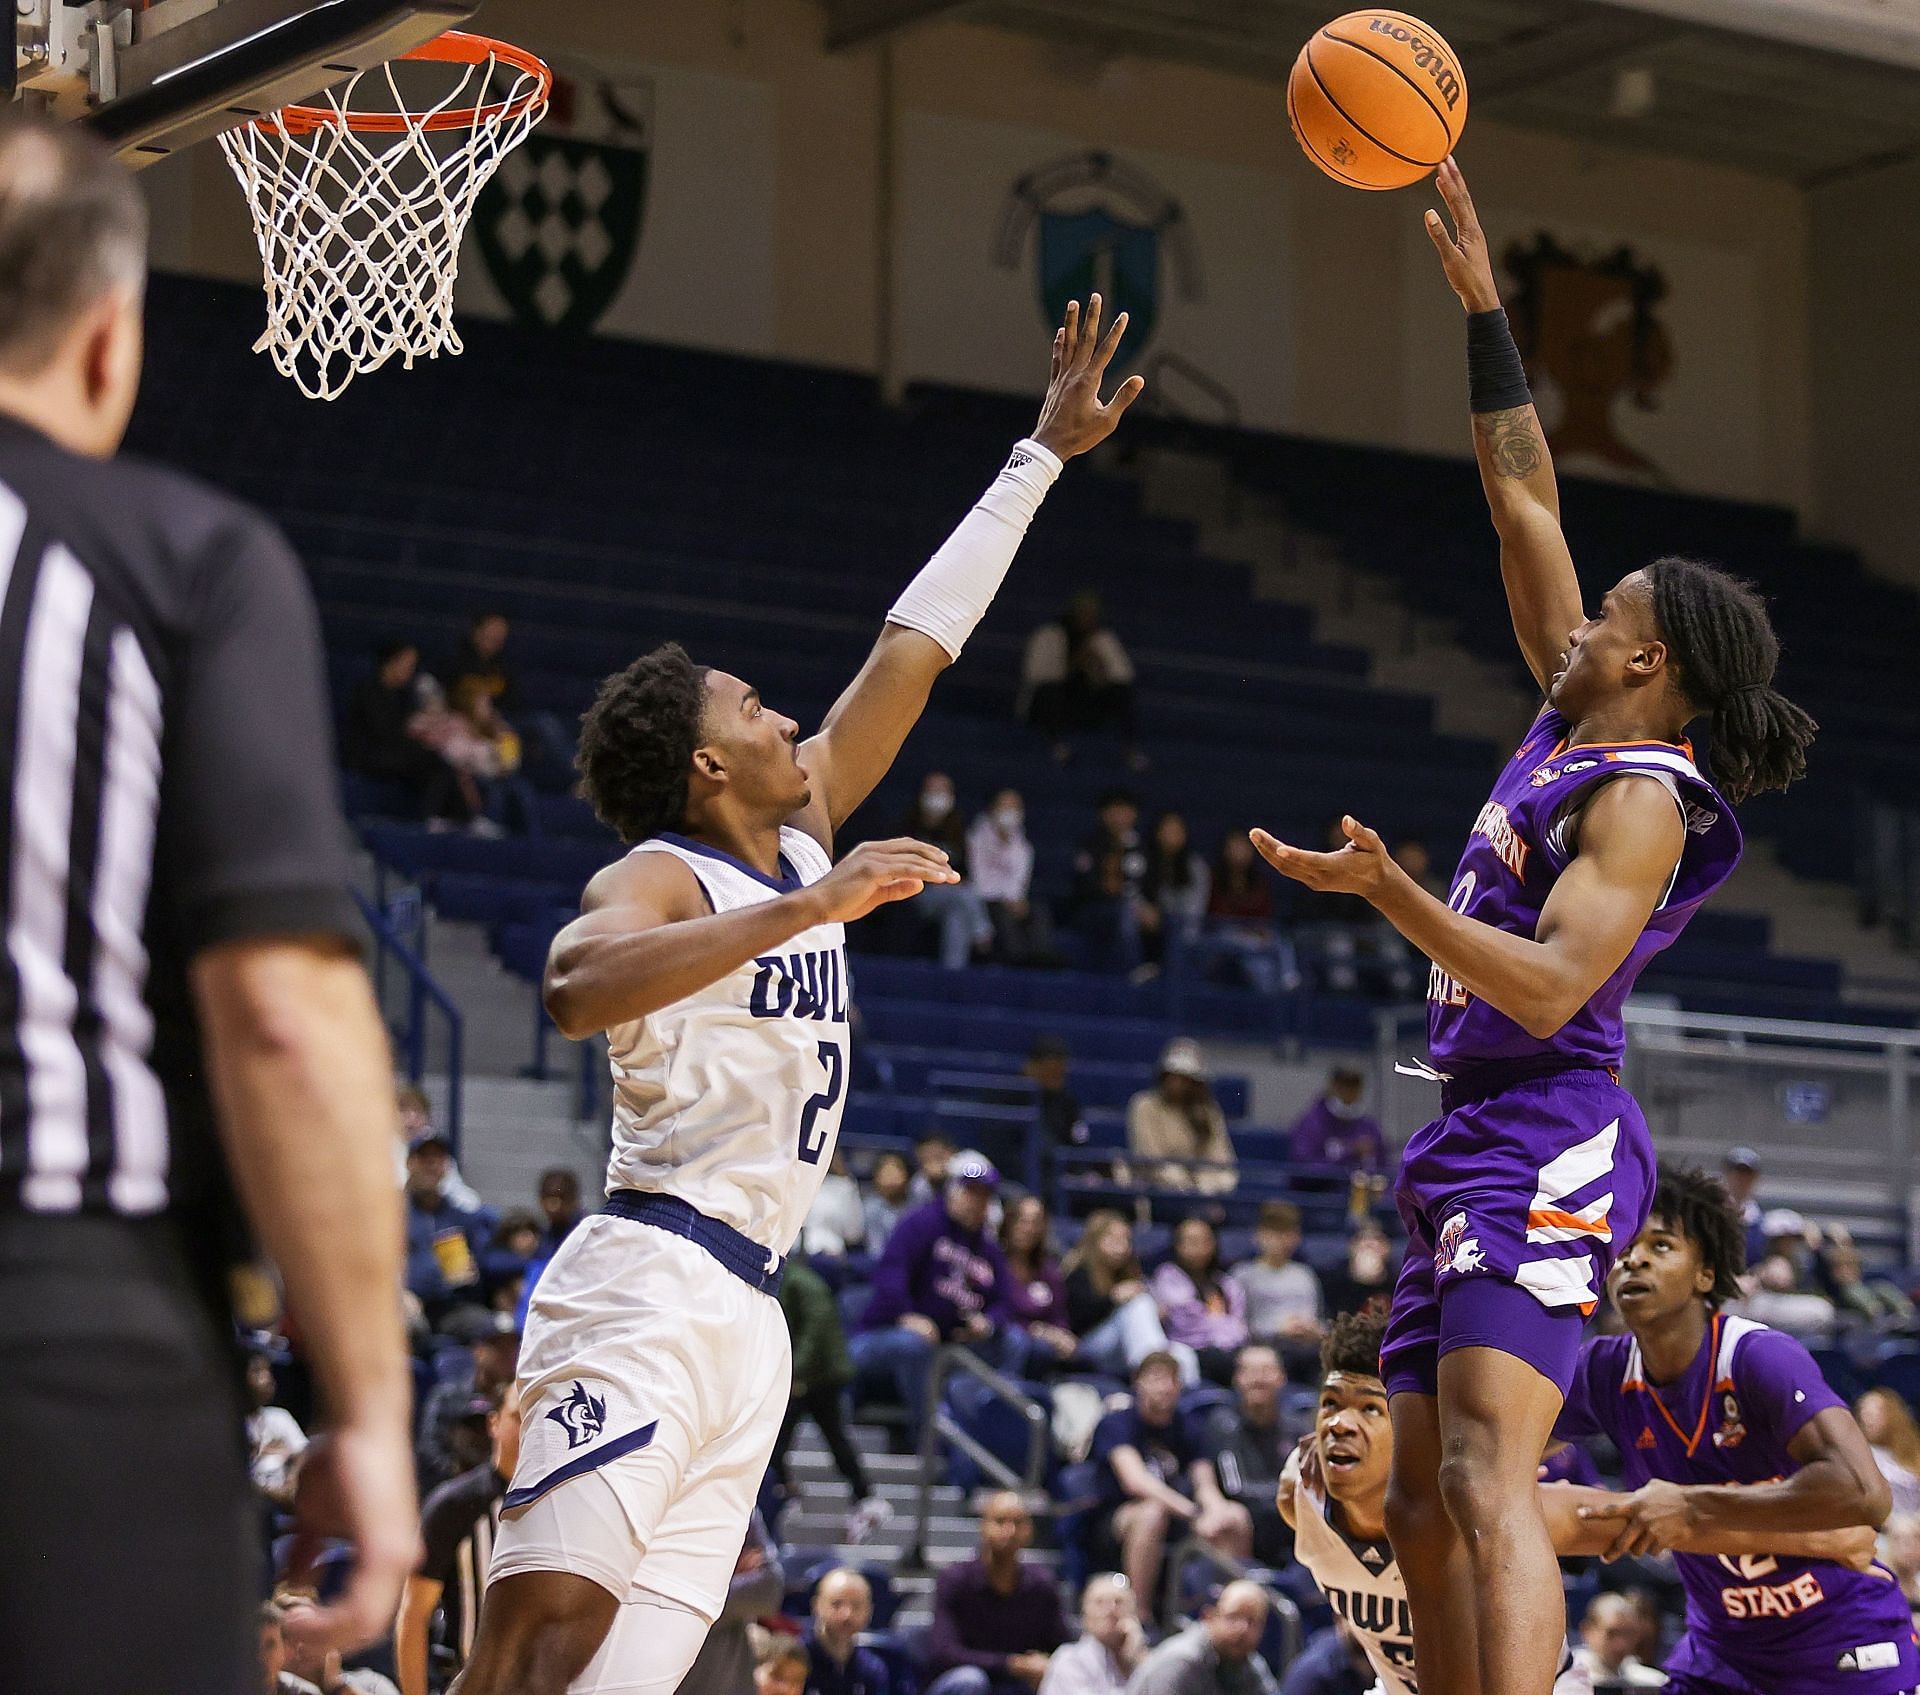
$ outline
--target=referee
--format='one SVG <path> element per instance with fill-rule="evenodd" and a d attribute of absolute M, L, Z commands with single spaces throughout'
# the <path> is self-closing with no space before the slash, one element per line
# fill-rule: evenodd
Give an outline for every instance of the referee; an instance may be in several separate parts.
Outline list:
<path fill-rule="evenodd" d="M 331 1432 L 301 1478 L 311 1528 L 358 1541 L 358 1575 L 310 1627 L 322 1641 L 351 1646 L 387 1629 L 416 1538 L 400 1313 L 401 1222 L 391 1160 L 396 1126 L 385 1038 L 355 951 L 315 614 L 297 562 L 269 524 L 236 502 L 152 466 L 114 458 L 138 388 L 147 220 L 132 180 L 81 133 L 23 116 L 0 121 L 0 1065 L 0 1452 L 6 1500 L 0 1570 L 0 1685 L 11 1695 L 253 1695 L 261 1686 L 251 1628 L 262 1584 L 242 1440 L 243 1403 L 226 1288 L 251 1232 L 277 1266 L 325 1399 Z"/>

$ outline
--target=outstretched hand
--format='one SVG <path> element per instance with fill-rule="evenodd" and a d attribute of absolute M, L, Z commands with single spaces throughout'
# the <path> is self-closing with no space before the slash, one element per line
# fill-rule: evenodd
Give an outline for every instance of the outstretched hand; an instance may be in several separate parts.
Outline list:
<path fill-rule="evenodd" d="M 1127 409 L 1144 389 L 1145 379 L 1137 374 L 1126 379 L 1105 404 L 1099 394 L 1109 364 L 1127 327 L 1128 314 L 1121 312 L 1103 338 L 1100 333 L 1102 300 L 1097 292 L 1090 297 L 1083 315 L 1079 302 L 1069 302 L 1064 323 L 1054 337 L 1049 387 L 1032 438 L 1063 460 L 1091 450 L 1110 435 Z"/>
<path fill-rule="evenodd" d="M 1316 891 L 1355 894 L 1371 900 L 1382 890 L 1395 867 L 1379 834 L 1346 815 L 1340 822 L 1347 839 L 1346 845 L 1333 852 L 1312 852 L 1287 845 L 1262 829 L 1250 831 L 1252 845 L 1268 863 L 1284 875 Z"/>
<path fill-rule="evenodd" d="M 963 880 L 952 868 L 944 850 L 911 839 L 901 838 L 859 844 L 811 889 L 822 909 L 821 922 L 852 922 L 875 910 L 878 906 L 916 896 L 928 884 L 954 884 Z"/>
<path fill-rule="evenodd" d="M 1439 167 L 1434 179 L 1454 224 L 1451 235 L 1439 211 L 1430 208 L 1425 214 L 1425 228 L 1439 255 L 1448 280 L 1470 314 L 1497 309 L 1501 304 L 1487 242 L 1462 173 L 1450 155 Z"/>

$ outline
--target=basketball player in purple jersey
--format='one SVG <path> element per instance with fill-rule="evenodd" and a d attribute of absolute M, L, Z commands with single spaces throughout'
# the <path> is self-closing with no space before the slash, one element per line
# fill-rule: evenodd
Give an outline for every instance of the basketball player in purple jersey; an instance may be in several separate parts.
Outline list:
<path fill-rule="evenodd" d="M 1597 1338 L 1583 1347 L 1555 1436 L 1605 1435 L 1617 1446 L 1634 1493 L 1581 1508 L 1586 1523 L 1618 1526 L 1607 1556 L 1661 1553 L 1731 1532 L 1786 1536 L 1877 1525 L 1889 1512 L 1890 1494 L 1861 1430 L 1799 1341 L 1723 1311 L 1744 1260 L 1741 1224 L 1722 1185 L 1698 1171 L 1661 1172 L 1646 1225 L 1614 1266 L 1609 1292 L 1630 1334 Z M 1890 1572 L 1775 1552 L 1736 1557 L 1673 1553 L 1687 1596 L 1686 1631 L 1666 1661 L 1669 1695 L 1903 1695 L 1920 1688 L 1920 1655 L 1908 1606 Z"/>
<path fill-rule="evenodd" d="M 1742 841 L 1728 802 L 1697 768 L 1682 731 L 1709 713 L 1718 770 L 1731 799 L 1783 786 L 1802 773 L 1813 721 L 1770 687 L 1779 649 L 1762 603 L 1748 586 L 1702 563 L 1666 557 L 1622 579 L 1588 618 L 1560 523 L 1555 475 L 1464 180 L 1450 160 L 1437 177 L 1456 230 L 1429 211 L 1427 229 L 1466 308 L 1473 434 L 1517 636 L 1547 702 L 1477 818 L 1447 902 L 1431 898 L 1393 864 L 1376 833 L 1348 817 L 1342 850 L 1311 854 L 1254 831 L 1254 845 L 1277 869 L 1315 889 L 1361 894 L 1432 961 L 1429 1042 L 1443 1113 L 1408 1142 L 1396 1197 L 1411 1236 L 1382 1353 L 1396 1440 L 1387 1524 L 1412 1607 L 1422 1695 L 1548 1695 L 1563 1628 L 1563 1595 L 1534 1474 L 1572 1374 L 1582 1332 L 1617 1249 L 1639 1232 L 1653 1181 L 1653 1153 L 1641 1111 L 1616 1078 L 1624 1047 L 1622 1005 L 1640 973 L 1738 863 Z"/>

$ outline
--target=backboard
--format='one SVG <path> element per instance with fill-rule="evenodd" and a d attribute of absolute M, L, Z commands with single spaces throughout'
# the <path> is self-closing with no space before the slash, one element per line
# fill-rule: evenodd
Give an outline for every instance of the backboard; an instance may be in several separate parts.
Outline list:
<path fill-rule="evenodd" d="M 131 166 L 139 167 L 293 102 L 305 100 L 361 70 L 390 61 L 469 19 L 480 0 L 9 0 L 15 40 L 5 93 L 91 127 Z"/>

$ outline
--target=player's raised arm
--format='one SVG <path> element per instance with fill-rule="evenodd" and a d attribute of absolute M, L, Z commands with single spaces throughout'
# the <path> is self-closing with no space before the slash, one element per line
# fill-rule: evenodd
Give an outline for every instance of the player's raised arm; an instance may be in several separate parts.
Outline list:
<path fill-rule="evenodd" d="M 1275 869 L 1315 890 L 1360 894 L 1378 909 L 1410 943 L 1459 984 L 1541 1040 L 1554 1035 L 1624 963 L 1671 881 L 1685 842 L 1684 825 L 1670 795 L 1654 781 L 1616 779 L 1603 785 L 1581 814 L 1578 852 L 1550 893 L 1533 937 L 1515 934 L 1454 911 L 1424 890 L 1394 863 L 1377 833 L 1350 818 L 1342 819 L 1349 843 L 1335 853 L 1317 853 L 1295 848 L 1258 829 L 1251 834 L 1255 847 Z"/>
<path fill-rule="evenodd" d="M 1144 378 L 1129 377 L 1104 404 L 1099 397 L 1103 379 L 1128 322 L 1123 312 L 1101 336 L 1101 298 L 1094 294 L 1083 315 L 1077 302 L 1069 304 L 1064 324 L 1054 337 L 1049 386 L 1034 433 L 1019 442 L 996 480 L 900 596 L 870 657 L 800 753 L 811 779 L 813 800 L 792 822 L 829 846 L 832 832 L 862 803 L 884 777 L 924 709 L 936 677 L 955 659 L 987 610 L 1043 498 L 1067 461 L 1106 440 L 1144 386 Z"/>
<path fill-rule="evenodd" d="M 574 1041 L 634 1021 L 697 992 L 802 932 L 824 923 L 855 921 L 886 902 L 909 898 L 930 882 L 957 882 L 944 853 L 923 843 L 896 840 L 861 844 L 821 880 L 772 900 L 717 914 L 711 911 L 693 873 L 679 859 L 663 854 L 630 855 L 597 874 L 584 893 L 582 915 L 559 932 L 550 947 L 543 987 L 545 1008 L 563 1034 Z"/>
<path fill-rule="evenodd" d="M 1516 634 L 1527 664 L 1544 691 L 1557 668 L 1571 630 L 1583 620 L 1580 589 L 1560 523 L 1560 505 L 1552 461 L 1499 295 L 1486 239 L 1459 167 L 1449 157 L 1435 176 L 1454 226 L 1451 234 L 1439 212 L 1429 209 L 1424 221 L 1450 281 L 1468 313 L 1468 351 L 1473 437 L 1482 480 L 1501 547 L 1501 568 Z"/>

